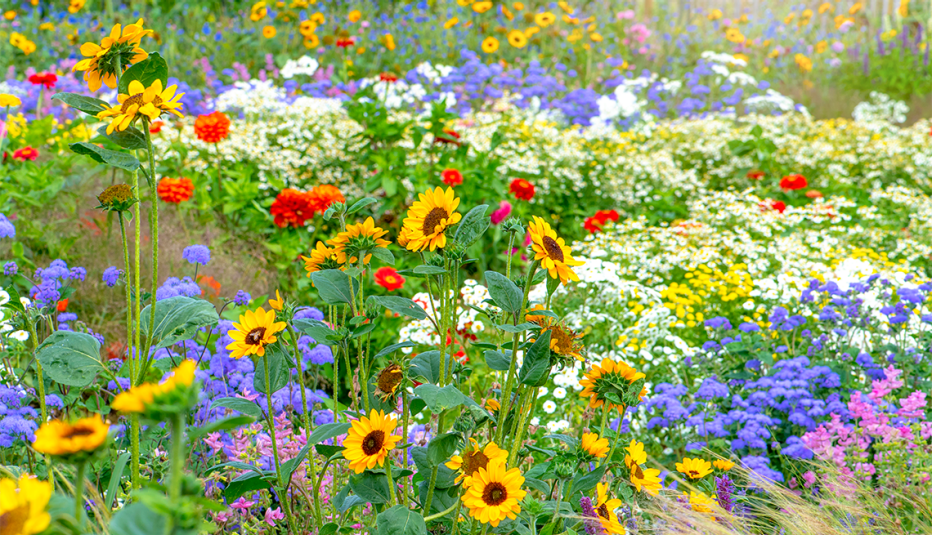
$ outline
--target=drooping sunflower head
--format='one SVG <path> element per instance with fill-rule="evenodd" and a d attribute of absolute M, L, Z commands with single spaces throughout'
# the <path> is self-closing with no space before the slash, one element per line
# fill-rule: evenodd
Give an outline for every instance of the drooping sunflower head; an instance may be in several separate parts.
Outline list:
<path fill-rule="evenodd" d="M 607 438 L 600 438 L 598 434 L 594 433 L 584 433 L 580 445 L 581 449 L 590 455 L 596 458 L 603 458 L 607 457 L 609 450 L 609 442 Z"/>
<path fill-rule="evenodd" d="M 367 469 L 372 469 L 377 466 L 382 466 L 390 450 L 394 449 L 401 437 L 392 434 L 397 424 L 396 420 L 381 411 L 372 410 L 368 417 L 363 416 L 356 420 L 351 422 L 351 427 L 343 444 L 345 448 L 344 457 L 349 461 L 349 466 L 357 475 Z"/>
<path fill-rule="evenodd" d="M 143 22 L 140 18 L 136 23 L 123 26 L 116 24 L 109 35 L 103 38 L 99 45 L 92 42 L 86 42 L 81 46 L 80 51 L 85 58 L 77 62 L 72 68 L 73 72 L 84 71 L 84 80 L 88 82 L 90 91 L 98 91 L 103 83 L 111 89 L 115 88 L 118 75 L 122 75 L 123 71 L 132 65 L 148 58 L 148 53 L 139 47 L 142 37 L 152 32 L 143 28 Z"/>
<path fill-rule="evenodd" d="M 301 257 L 305 262 L 305 269 L 309 278 L 313 272 L 331 269 L 341 269 L 344 265 L 338 260 L 337 249 L 329 246 L 322 241 L 318 241 L 314 250 L 312 250 L 309 257 L 301 255 Z"/>
<path fill-rule="evenodd" d="M 388 231 L 374 225 L 373 217 L 368 217 L 364 222 L 346 226 L 346 230 L 326 242 L 335 250 L 337 259 L 342 264 L 357 262 L 360 254 L 366 254 L 363 260 L 364 264 L 368 264 L 371 258 L 371 251 L 376 248 L 385 248 L 391 243 L 383 237 Z"/>
<path fill-rule="evenodd" d="M 4 535 L 10 534 L 21 535 L 32 535 L 45 531 L 49 525 L 51 518 L 46 508 L 53 492 L 52 485 L 46 481 L 41 481 L 34 476 L 23 473 L 18 480 L 4 478 L 0 479 L 0 532 Z"/>
<path fill-rule="evenodd" d="M 542 325 L 549 321 L 550 317 L 540 314 L 535 314 L 535 312 L 547 310 L 543 304 L 535 304 L 527 310 L 525 317 L 525 321 Z"/>
<path fill-rule="evenodd" d="M 396 364 L 392 364 L 379 372 L 376 381 L 377 388 L 375 393 L 384 402 L 393 397 L 403 379 L 404 375 L 403 371 L 400 365 Z"/>
<path fill-rule="evenodd" d="M 625 530 L 618 520 L 617 514 L 614 512 L 623 504 L 620 499 L 610 497 L 608 484 L 604 483 L 599 483 L 597 487 L 598 498 L 595 508 L 604 531 L 610 535 L 623 535 Z"/>
<path fill-rule="evenodd" d="M 541 265 L 548 273 L 551 278 L 558 279 L 565 285 L 569 279 L 578 282 L 579 278 L 571 268 L 583 263 L 573 258 L 570 248 L 566 244 L 563 238 L 558 237 L 550 225 L 538 216 L 534 216 L 532 221 L 528 226 L 535 261 L 540 261 Z"/>
<path fill-rule="evenodd" d="M 182 118 L 182 114 L 178 111 L 183 105 L 178 101 L 184 94 L 176 94 L 177 86 L 173 85 L 163 89 L 161 80 L 155 80 L 147 89 L 140 81 L 134 80 L 129 83 L 128 94 L 120 94 L 118 98 L 119 106 L 109 108 L 96 114 L 98 119 L 112 118 L 111 123 L 107 128 L 107 133 L 111 134 L 114 130 L 123 131 L 141 117 L 147 117 L 150 122 L 160 117 L 162 113 L 169 112 Z"/>
<path fill-rule="evenodd" d="M 499 461 L 503 463 L 507 461 L 508 452 L 498 447 L 494 440 L 481 449 L 476 439 L 470 438 L 471 445 L 471 449 L 467 448 L 461 455 L 454 455 L 445 465 L 452 470 L 460 472 L 455 481 L 457 483 L 465 481 L 464 485 L 467 486 L 471 483 L 471 477 L 475 475 L 480 469 L 487 468 L 492 461 Z"/>
<path fill-rule="evenodd" d="M 101 205 L 97 207 L 110 211 L 122 212 L 129 210 L 137 200 L 134 195 L 132 186 L 125 184 L 115 184 L 110 186 L 98 195 L 98 200 Z"/>
<path fill-rule="evenodd" d="M 544 327 L 543 332 L 550 332 L 550 348 L 552 353 L 556 356 L 558 360 L 565 361 L 568 357 L 572 357 L 580 361 L 584 360 L 581 354 L 583 346 L 579 341 L 583 336 L 583 334 L 575 332 L 562 323 L 543 321 Z M 551 318 L 545 318 L 546 321 Z"/>
<path fill-rule="evenodd" d="M 617 362 L 607 358 L 591 367 L 580 382 L 584 388 L 579 396 L 589 398 L 589 406 L 596 409 L 606 403 L 609 410 L 618 407 L 630 407 L 638 404 L 646 394 L 646 389 L 644 385 L 645 374 L 638 372 L 633 368 L 622 362 Z"/>
<path fill-rule="evenodd" d="M 647 461 L 647 456 L 644 450 L 644 444 L 633 439 L 631 442 L 625 449 L 627 453 L 624 460 L 625 464 L 629 469 L 633 469 L 633 467 L 644 463 Z"/>
<path fill-rule="evenodd" d="M 86 457 L 94 453 L 107 440 L 109 425 L 102 421 L 98 415 L 78 420 L 73 423 L 57 420 L 44 423 L 35 433 L 33 448 L 38 452 L 58 457 L 65 457 L 73 460 L 76 457 Z"/>
<path fill-rule="evenodd" d="M 480 468 L 470 479 L 470 483 L 462 498 L 463 504 L 468 508 L 470 516 L 496 528 L 504 518 L 515 519 L 521 509 L 519 503 L 526 495 L 526 491 L 521 489 L 525 479 L 518 468 L 507 469 L 505 462 L 496 460 L 491 462 L 484 468 Z"/>
<path fill-rule="evenodd" d="M 265 355 L 265 347 L 277 341 L 276 334 L 286 328 L 285 322 L 275 322 L 275 311 L 271 309 L 267 312 L 261 307 L 254 311 L 248 311 L 239 317 L 239 323 L 233 323 L 234 329 L 227 333 L 234 341 L 227 346 L 231 358 L 238 359 L 248 355 L 255 355 L 260 357 Z"/>
<path fill-rule="evenodd" d="M 449 188 L 445 191 L 441 187 L 419 194 L 419 200 L 413 203 L 409 209 L 403 223 L 407 241 L 406 248 L 411 251 L 435 250 L 447 246 L 446 229 L 460 222 L 462 215 L 455 211 L 461 201 L 455 196 L 453 188 Z"/>

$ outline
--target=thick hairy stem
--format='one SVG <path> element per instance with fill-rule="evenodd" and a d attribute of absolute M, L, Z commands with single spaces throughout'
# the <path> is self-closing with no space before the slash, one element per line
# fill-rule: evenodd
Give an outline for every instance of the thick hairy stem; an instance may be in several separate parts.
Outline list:
<path fill-rule="evenodd" d="M 181 494 L 185 453 L 184 452 L 184 415 L 180 413 L 173 415 L 171 423 L 172 427 L 170 465 L 169 495 L 173 502 L 178 504 Z"/>
<path fill-rule="evenodd" d="M 141 485 L 140 460 L 140 434 L 141 432 L 138 414 L 133 414 L 130 418 L 130 423 L 131 467 L 131 489 L 139 489 Z"/>
<path fill-rule="evenodd" d="M 140 350 L 141 327 L 139 319 L 141 315 L 141 294 L 142 290 L 141 281 L 141 203 L 137 201 L 134 205 L 134 268 L 135 311 L 134 315 L 137 320 L 135 327 L 134 338 L 130 350 L 130 358 L 136 359 L 135 366 L 136 376 L 131 379 L 131 386 L 138 386 L 143 380 L 142 375 L 144 374 L 143 363 L 145 359 Z M 134 171 L 132 175 L 132 188 L 138 194 L 139 189 L 139 171 Z"/>
<path fill-rule="evenodd" d="M 33 341 L 33 356 L 36 364 L 37 386 L 40 407 L 41 420 L 43 424 L 48 421 L 43 369 L 36 355 L 39 344 L 40 343 L 37 334 L 37 330 L 35 324 L 30 320 L 26 320 L 30 330 L 30 335 Z"/>
<path fill-rule="evenodd" d="M 278 482 L 281 494 L 279 498 L 286 515 L 289 528 L 289 533 L 297 533 L 294 528 L 294 524 L 287 495 L 287 491 L 282 476 L 280 458 L 278 449 L 272 401 L 272 397 L 270 377 L 268 361 L 268 354 L 262 357 L 265 374 L 265 393 L 267 400 L 267 422 L 272 444 L 274 463 Z"/>
<path fill-rule="evenodd" d="M 125 227 L 125 224 L 122 212 L 117 212 L 117 215 L 121 233 L 121 239 L 124 256 L 125 275 L 126 279 L 125 288 L 125 292 L 127 311 L 126 310 L 127 346 L 128 351 L 132 344 L 133 311 L 132 306 L 131 273 L 129 254 L 129 250 Z M 134 360 L 128 357 L 127 361 L 129 368 L 129 374 L 131 381 L 135 374 L 134 365 Z"/>
<path fill-rule="evenodd" d="M 497 433 L 497 443 L 501 444 L 503 439 L 504 431 L 504 422 L 510 411 L 512 390 L 516 379 L 516 370 L 520 333 L 514 333 L 512 352 L 506 384 L 502 396 Z M 539 261 L 535 261 L 529 270 L 526 282 L 521 306 L 514 320 L 516 326 L 523 317 L 534 275 L 539 265 Z"/>
<path fill-rule="evenodd" d="M 311 431 L 309 413 L 312 413 L 312 408 L 308 407 L 304 377 L 303 364 L 297 343 L 297 336 L 290 324 L 286 324 L 291 338 L 294 357 L 297 366 L 302 405 L 303 409 L 302 411 L 305 439 L 305 443 L 308 442 Z M 319 527 L 321 524 L 321 513 L 319 499 L 319 493 L 313 493 L 315 519 Z M 310 478 L 312 481 L 316 480 L 316 464 L 313 457 L 314 453 L 310 452 L 308 461 Z"/>
<path fill-rule="evenodd" d="M 144 121 L 143 125 L 147 146 L 147 151 L 149 166 L 150 187 L 151 195 L 151 216 L 150 223 L 151 227 L 150 231 L 152 239 L 152 278 L 150 302 L 153 308 L 150 318 L 149 332 L 151 337 L 155 327 L 155 315 L 154 311 L 155 297 L 158 286 L 159 229 L 159 199 L 157 191 L 157 179 L 155 171 L 153 149 L 148 121 Z M 147 355 L 151 340 L 147 338 L 145 345 L 145 354 Z"/>

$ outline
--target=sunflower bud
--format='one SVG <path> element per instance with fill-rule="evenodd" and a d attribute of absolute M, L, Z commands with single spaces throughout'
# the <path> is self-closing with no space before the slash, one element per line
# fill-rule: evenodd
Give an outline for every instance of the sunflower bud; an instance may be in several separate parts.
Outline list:
<path fill-rule="evenodd" d="M 133 193 L 133 188 L 126 184 L 116 184 L 107 188 L 102 192 L 97 197 L 100 204 L 99 208 L 109 211 L 123 212 L 129 210 L 137 201 Z"/>
<path fill-rule="evenodd" d="M 325 35 L 321 40 L 324 46 L 330 46 L 334 44 L 335 40 L 334 36 L 330 35 Z"/>
<path fill-rule="evenodd" d="M 506 232 L 512 233 L 516 234 L 524 231 L 524 224 L 519 218 L 515 217 L 511 217 L 504 222 L 501 228 Z"/>
<path fill-rule="evenodd" d="M 402 381 L 404 376 L 402 368 L 397 364 L 392 364 L 380 371 L 377 377 L 376 384 L 377 388 L 375 394 L 384 402 L 393 397 Z"/>

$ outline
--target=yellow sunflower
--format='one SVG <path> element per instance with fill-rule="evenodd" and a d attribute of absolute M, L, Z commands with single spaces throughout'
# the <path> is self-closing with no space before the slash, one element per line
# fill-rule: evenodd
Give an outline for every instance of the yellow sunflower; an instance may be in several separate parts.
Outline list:
<path fill-rule="evenodd" d="M 269 305 L 273 310 L 278 311 L 282 311 L 284 304 L 284 299 L 282 298 L 278 289 L 276 289 L 276 295 L 275 299 L 269 298 Z"/>
<path fill-rule="evenodd" d="M 35 433 L 33 448 L 40 453 L 56 456 L 60 456 L 92 452 L 98 449 L 107 439 L 109 428 L 109 424 L 104 423 L 98 415 L 78 420 L 74 424 L 58 420 L 54 420 L 43 424 Z"/>
<path fill-rule="evenodd" d="M 21 105 L 21 100 L 17 96 L 9 94 L 0 94 L 0 108 L 3 108 Z"/>
<path fill-rule="evenodd" d="M 732 469 L 735 465 L 735 463 L 731 461 L 724 459 L 716 459 L 712 464 L 717 468 L 723 471 L 728 471 Z"/>
<path fill-rule="evenodd" d="M 111 409 L 124 413 L 144 413 L 153 405 L 158 405 L 160 401 L 170 401 L 165 398 L 171 396 L 180 390 L 190 388 L 194 382 L 197 363 L 191 359 L 186 359 L 177 367 L 173 369 L 171 375 L 159 384 L 143 383 L 118 394 L 111 404 Z"/>
<path fill-rule="evenodd" d="M 687 499 L 690 506 L 694 511 L 702 513 L 711 513 L 716 509 L 718 509 L 718 504 L 714 499 L 701 492 L 690 491 L 688 494 L 684 492 L 683 497 Z"/>
<path fill-rule="evenodd" d="M 483 523 L 491 524 L 492 527 L 497 527 L 504 518 L 514 519 L 521 509 L 519 503 L 526 495 L 526 491 L 521 489 L 525 479 L 518 468 L 506 469 L 505 463 L 501 461 L 494 461 L 489 463 L 487 467 L 481 468 L 471 477 L 469 486 L 462 497 L 463 504 L 469 509 L 469 515 Z"/>
<path fill-rule="evenodd" d="M 508 33 L 507 37 L 509 44 L 516 48 L 524 48 L 527 44 L 527 38 L 523 31 L 517 30 L 512 30 Z"/>
<path fill-rule="evenodd" d="M 46 509 L 52 494 L 52 485 L 46 481 L 40 481 L 34 476 L 23 474 L 16 480 L 4 478 L 0 480 L 0 533 L 18 535 L 32 535 L 45 531 L 49 526 L 51 517 Z"/>
<path fill-rule="evenodd" d="M 231 358 L 238 359 L 248 355 L 265 356 L 265 346 L 277 342 L 276 333 L 283 331 L 287 327 L 285 322 L 275 322 L 275 311 L 270 309 L 267 313 L 261 306 L 255 311 L 247 310 L 245 314 L 239 316 L 239 323 L 233 323 L 234 329 L 227 333 L 234 341 L 227 346 Z"/>
<path fill-rule="evenodd" d="M 135 24 L 130 24 L 123 27 L 119 24 L 114 25 L 109 36 L 103 38 L 100 44 L 89 42 L 84 43 L 80 48 L 80 52 L 85 58 L 77 62 L 72 68 L 72 72 L 84 72 L 84 80 L 88 82 L 90 91 L 98 91 L 103 83 L 112 89 L 116 88 L 117 74 L 121 74 L 126 68 L 147 58 L 149 53 L 138 47 L 142 37 L 152 32 L 143 28 L 143 22 L 140 18 Z"/>
<path fill-rule="evenodd" d="M 584 433 L 582 437 L 581 448 L 589 454 L 596 458 L 603 458 L 607 457 L 609 450 L 609 442 L 607 438 L 600 438 L 598 434 L 594 433 Z"/>
<path fill-rule="evenodd" d="M 608 485 L 600 482 L 597 486 L 598 499 L 595 507 L 600 523 L 604 531 L 609 535 L 622 535 L 626 532 L 624 528 L 619 522 L 615 512 L 622 504 L 622 500 L 615 498 L 610 498 L 608 491 Z"/>
<path fill-rule="evenodd" d="M 645 469 L 640 466 L 635 464 L 631 469 L 630 474 L 630 480 L 639 492 L 646 492 L 653 496 L 657 496 L 662 488 L 659 469 L 649 468 Z"/>
<path fill-rule="evenodd" d="M 143 115 L 151 122 L 167 112 L 183 117 L 179 110 L 183 104 L 178 101 L 184 94 L 176 94 L 177 86 L 173 85 L 163 89 L 161 80 L 155 80 L 147 89 L 140 81 L 132 80 L 128 88 L 129 94 L 119 94 L 118 99 L 120 106 L 112 107 L 98 113 L 97 118 L 101 119 L 113 117 L 111 123 L 107 128 L 107 133 L 111 134 L 114 130 L 123 131 Z"/>
<path fill-rule="evenodd" d="M 489 54 L 493 53 L 497 51 L 499 47 L 499 41 L 493 37 L 489 36 L 484 39 L 481 44 L 481 48 L 483 52 Z"/>
<path fill-rule="evenodd" d="M 630 444 L 625 449 L 627 453 L 624 460 L 626 466 L 630 469 L 637 465 L 644 464 L 647 460 L 646 452 L 644 450 L 644 444 L 633 439 Z"/>
<path fill-rule="evenodd" d="M 684 458 L 682 462 L 675 465 L 677 470 L 685 475 L 690 479 L 700 479 L 713 472 L 711 463 L 703 459 L 697 458 Z"/>
<path fill-rule="evenodd" d="M 553 13 L 549 12 L 545 12 L 534 15 L 534 23 L 543 28 L 545 28 L 552 24 L 556 21 L 556 17 Z"/>
<path fill-rule="evenodd" d="M 544 328 L 541 332 L 551 332 L 550 348 L 553 353 L 563 357 L 573 357 L 580 361 L 585 361 L 581 354 L 583 346 L 577 341 L 583 337 L 583 333 L 577 333 L 564 325 L 554 322 L 548 317 L 544 317 L 544 321 L 541 322 Z"/>
<path fill-rule="evenodd" d="M 484 407 L 491 412 L 497 412 L 501 407 L 500 403 L 494 399 L 488 399 L 485 404 Z"/>
<path fill-rule="evenodd" d="M 622 399 L 627 392 L 626 387 L 647 376 L 622 362 L 616 362 L 607 358 L 591 367 L 580 382 L 584 388 L 579 396 L 589 398 L 589 407 L 597 408 L 605 404 L 609 410 L 622 405 Z M 646 386 L 639 393 L 639 399 L 642 400 L 646 394 Z"/>
<path fill-rule="evenodd" d="M 343 444 L 345 448 L 344 457 L 349 461 L 349 467 L 358 474 L 377 465 L 382 466 L 389 451 L 394 448 L 401 437 L 392 434 L 396 427 L 397 423 L 395 419 L 385 415 L 384 411 L 377 412 L 373 409 L 368 417 L 363 416 L 351 422 L 352 427 L 348 432 Z"/>
<path fill-rule="evenodd" d="M 326 242 L 334 249 L 337 261 L 342 265 L 348 263 L 353 264 L 357 262 L 359 253 L 363 251 L 370 253 L 375 248 L 385 248 L 391 243 L 382 237 L 386 235 L 387 231 L 375 225 L 372 217 L 368 217 L 364 222 L 346 226 L 346 230 Z M 368 264 L 371 258 L 371 254 L 367 254 L 363 260 L 363 264 Z"/>
<path fill-rule="evenodd" d="M 408 240 L 406 248 L 411 251 L 422 251 L 428 249 L 432 251 L 438 248 L 445 248 L 447 241 L 445 231 L 460 221 L 462 216 L 456 210 L 460 201 L 455 195 L 452 187 L 444 191 L 441 187 L 419 194 L 419 200 L 413 203 L 409 209 L 403 223 L 403 228 L 408 231 L 406 236 Z"/>
<path fill-rule="evenodd" d="M 569 248 L 563 239 L 558 237 L 550 225 L 538 216 L 534 216 L 528 228 L 531 239 L 531 245 L 535 255 L 534 260 L 540 261 L 543 268 L 547 270 L 550 277 L 555 279 L 559 278 L 564 285 L 569 280 L 577 281 L 580 279 L 570 267 L 578 266 L 584 263 L 574 259 Z"/>
<path fill-rule="evenodd" d="M 472 477 L 482 468 L 487 468 L 490 463 L 494 461 L 506 462 L 508 457 L 508 452 L 500 448 L 493 442 L 480 449 L 478 442 L 471 437 L 472 449 L 463 452 L 462 456 L 454 455 L 445 465 L 452 470 L 461 472 L 454 482 L 459 483 L 465 480 L 465 485 L 468 486 Z"/>
<path fill-rule="evenodd" d="M 380 371 L 376 380 L 376 390 L 375 395 L 380 397 L 383 402 L 393 397 L 404 376 L 401 366 L 397 364 L 392 364 Z"/>
<path fill-rule="evenodd" d="M 343 266 L 337 259 L 337 252 L 336 248 L 330 247 L 322 241 L 318 241 L 314 250 L 312 250 L 309 257 L 301 255 L 301 257 L 305 262 L 305 269 L 309 278 L 313 272 L 329 269 L 338 269 Z"/>

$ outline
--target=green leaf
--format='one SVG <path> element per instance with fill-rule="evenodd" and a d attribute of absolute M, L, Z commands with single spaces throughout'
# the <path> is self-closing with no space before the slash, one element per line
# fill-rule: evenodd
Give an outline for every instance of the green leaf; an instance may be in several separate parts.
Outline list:
<path fill-rule="evenodd" d="M 258 420 L 263 417 L 263 413 L 257 404 L 245 399 L 233 397 L 223 397 L 215 400 L 211 403 L 210 408 L 221 407 L 228 408 Z"/>
<path fill-rule="evenodd" d="M 461 439 L 461 433 L 451 432 L 436 436 L 428 443 L 427 460 L 431 467 L 437 466 L 449 460 L 451 456 L 456 450 L 460 443 Z"/>
<path fill-rule="evenodd" d="M 438 384 L 440 377 L 440 352 L 437 350 L 431 350 L 419 354 L 412 359 L 410 363 L 410 368 L 411 376 L 416 379 L 424 379 L 427 383 Z M 450 364 L 449 354 L 447 356 L 447 365 Z"/>
<path fill-rule="evenodd" d="M 359 211 L 365 207 L 371 204 L 378 202 L 377 199 L 371 197 L 367 197 L 357 201 L 351 206 L 346 210 L 346 215 L 350 215 Z"/>
<path fill-rule="evenodd" d="M 397 505 L 377 515 L 376 522 L 376 535 L 427 535 L 427 528 L 423 516 L 403 505 Z"/>
<path fill-rule="evenodd" d="M 317 444 L 329 439 L 345 434 L 350 428 L 352 424 L 346 423 L 332 423 L 321 425 L 314 429 L 314 430 L 308 438 L 308 444 L 313 445 Z"/>
<path fill-rule="evenodd" d="M 219 316 L 213 305 L 209 301 L 182 296 L 177 296 L 155 302 L 155 322 L 151 340 L 152 348 L 165 348 L 183 340 L 188 340 L 194 338 L 201 327 L 214 326 L 219 322 Z M 152 312 L 152 306 L 148 305 L 142 310 L 140 319 L 143 335 L 149 338 L 150 316 Z"/>
<path fill-rule="evenodd" d="M 419 265 L 414 268 L 413 273 L 417 274 L 426 275 L 435 275 L 445 273 L 448 271 L 443 268 L 438 266 L 424 265 Z"/>
<path fill-rule="evenodd" d="M 538 325 L 530 322 L 526 322 L 518 325 L 504 324 L 495 324 L 496 328 L 506 332 L 513 333 L 518 333 L 530 330 L 534 328 L 538 327 Z"/>
<path fill-rule="evenodd" d="M 490 295 L 497 305 L 504 311 L 510 313 L 519 312 L 523 301 L 523 293 L 514 282 L 498 272 L 492 271 L 486 271 L 485 276 Z"/>
<path fill-rule="evenodd" d="M 488 210 L 488 205 L 483 204 L 475 207 L 471 210 L 463 217 L 456 230 L 453 242 L 465 249 L 474 244 L 488 228 L 490 224 L 490 217 L 485 214 Z"/>
<path fill-rule="evenodd" d="M 73 93 L 61 92 L 52 96 L 51 99 L 59 101 L 88 115 L 96 116 L 99 112 L 109 109 L 107 103 L 102 100 Z"/>
<path fill-rule="evenodd" d="M 110 479 L 105 496 L 104 505 L 105 509 L 110 510 L 113 506 L 114 501 L 123 473 L 130 458 L 131 452 L 126 452 L 120 455 L 113 467 Z"/>
<path fill-rule="evenodd" d="M 111 133 L 107 135 L 107 126 L 101 126 L 98 130 L 99 134 L 107 138 L 119 146 L 126 149 L 133 150 L 140 149 L 145 150 L 147 146 L 144 133 L 138 129 L 131 126 L 122 131 L 115 130 Z"/>
<path fill-rule="evenodd" d="M 551 331 L 548 330 L 541 333 L 535 342 L 528 350 L 518 374 L 519 381 L 523 384 L 531 386 L 537 386 L 540 381 L 547 377 L 551 368 L 550 355 L 550 343 Z"/>
<path fill-rule="evenodd" d="M 272 488 L 270 484 L 264 477 L 264 474 L 251 471 L 240 475 L 235 478 L 227 485 L 223 491 L 224 496 L 227 502 L 232 502 L 244 494 L 260 490 Z"/>
<path fill-rule="evenodd" d="M 381 306 L 393 312 L 407 316 L 418 320 L 425 319 L 427 315 L 424 309 L 412 300 L 408 298 L 397 296 L 371 296 L 367 299 L 367 303 L 373 303 L 376 305 Z"/>
<path fill-rule="evenodd" d="M 414 388 L 414 394 L 424 400 L 428 407 L 434 414 L 438 414 L 444 410 L 462 405 L 466 402 L 467 397 L 453 385 L 448 385 L 442 388 L 432 384 L 424 384 Z"/>
<path fill-rule="evenodd" d="M 163 533 L 167 531 L 166 527 L 167 521 L 166 517 L 152 510 L 143 503 L 131 503 L 115 513 L 111 519 L 108 532 L 112 535 L 150 535 L 156 533 Z"/>
<path fill-rule="evenodd" d="M 140 169 L 141 165 L 137 158 L 129 154 L 102 148 L 94 144 L 87 142 L 70 143 L 69 147 L 73 153 L 88 156 L 96 162 L 109 165 L 115 167 L 131 172 Z"/>
<path fill-rule="evenodd" d="M 318 535 L 334 535 L 338 533 L 340 528 L 339 524 L 331 522 L 330 523 L 323 525 L 318 532 Z"/>
<path fill-rule="evenodd" d="M 604 475 L 609 465 L 605 464 L 588 473 L 579 474 L 575 477 L 572 488 L 573 492 L 580 492 L 584 493 L 596 487 L 597 483 L 599 483 Z"/>
<path fill-rule="evenodd" d="M 189 434 L 189 439 L 193 441 L 201 437 L 215 432 L 243 427 L 249 425 L 257 419 L 250 416 L 244 415 L 232 416 L 211 422 L 199 427 L 192 429 Z"/>
<path fill-rule="evenodd" d="M 293 321 L 295 329 L 312 337 L 317 343 L 331 346 L 337 343 L 337 335 L 330 327 L 321 321 L 310 319 L 297 319 Z"/>
<path fill-rule="evenodd" d="M 93 383 L 99 372 L 105 368 L 100 356 L 100 344 L 97 339 L 88 334 L 69 331 L 55 331 L 41 343 L 36 352 L 37 358 L 47 376 L 54 381 L 60 384 L 77 387 L 86 387 Z"/>
<path fill-rule="evenodd" d="M 510 359 L 506 355 L 499 351 L 495 350 L 488 350 L 484 352 L 485 361 L 490 368 L 497 371 L 508 371 L 510 368 Z"/>
<path fill-rule="evenodd" d="M 367 471 L 365 471 L 360 474 L 351 476 L 350 481 L 350 488 L 357 496 L 366 501 L 375 505 L 388 503 L 390 497 L 388 484 L 385 475 Z"/>
<path fill-rule="evenodd" d="M 255 391 L 264 394 L 269 395 L 282 389 L 287 385 L 291 375 L 291 367 L 282 351 L 275 345 L 266 346 L 265 355 L 256 360 L 253 384 Z M 266 393 L 266 359 L 268 364 L 268 370 L 271 393 Z"/>
<path fill-rule="evenodd" d="M 383 262 L 389 265 L 395 265 L 395 257 L 389 249 L 382 247 L 376 247 L 368 252 Z"/>
<path fill-rule="evenodd" d="M 146 89 L 156 80 L 161 81 L 163 89 L 167 87 L 168 70 L 168 66 L 165 60 L 161 57 L 159 53 L 153 52 L 145 59 L 127 69 L 119 79 L 118 90 L 120 94 L 129 94 L 129 86 L 131 81 L 139 81 Z"/>
<path fill-rule="evenodd" d="M 326 303 L 331 305 L 350 304 L 355 296 L 350 286 L 350 280 L 346 274 L 339 270 L 331 269 L 311 273 L 311 277 L 314 284 L 317 289 L 322 300 Z"/>
<path fill-rule="evenodd" d="M 343 513 L 356 506 L 361 505 L 365 505 L 366 501 L 355 495 L 349 495 L 350 488 L 349 484 L 341 490 L 333 500 L 334 506 L 335 504 L 342 514 Z"/>
<path fill-rule="evenodd" d="M 377 359 L 390 354 L 399 349 L 410 347 L 414 347 L 416 344 L 412 342 L 400 342 L 386 347 L 379 351 L 373 358 L 373 360 Z"/>

